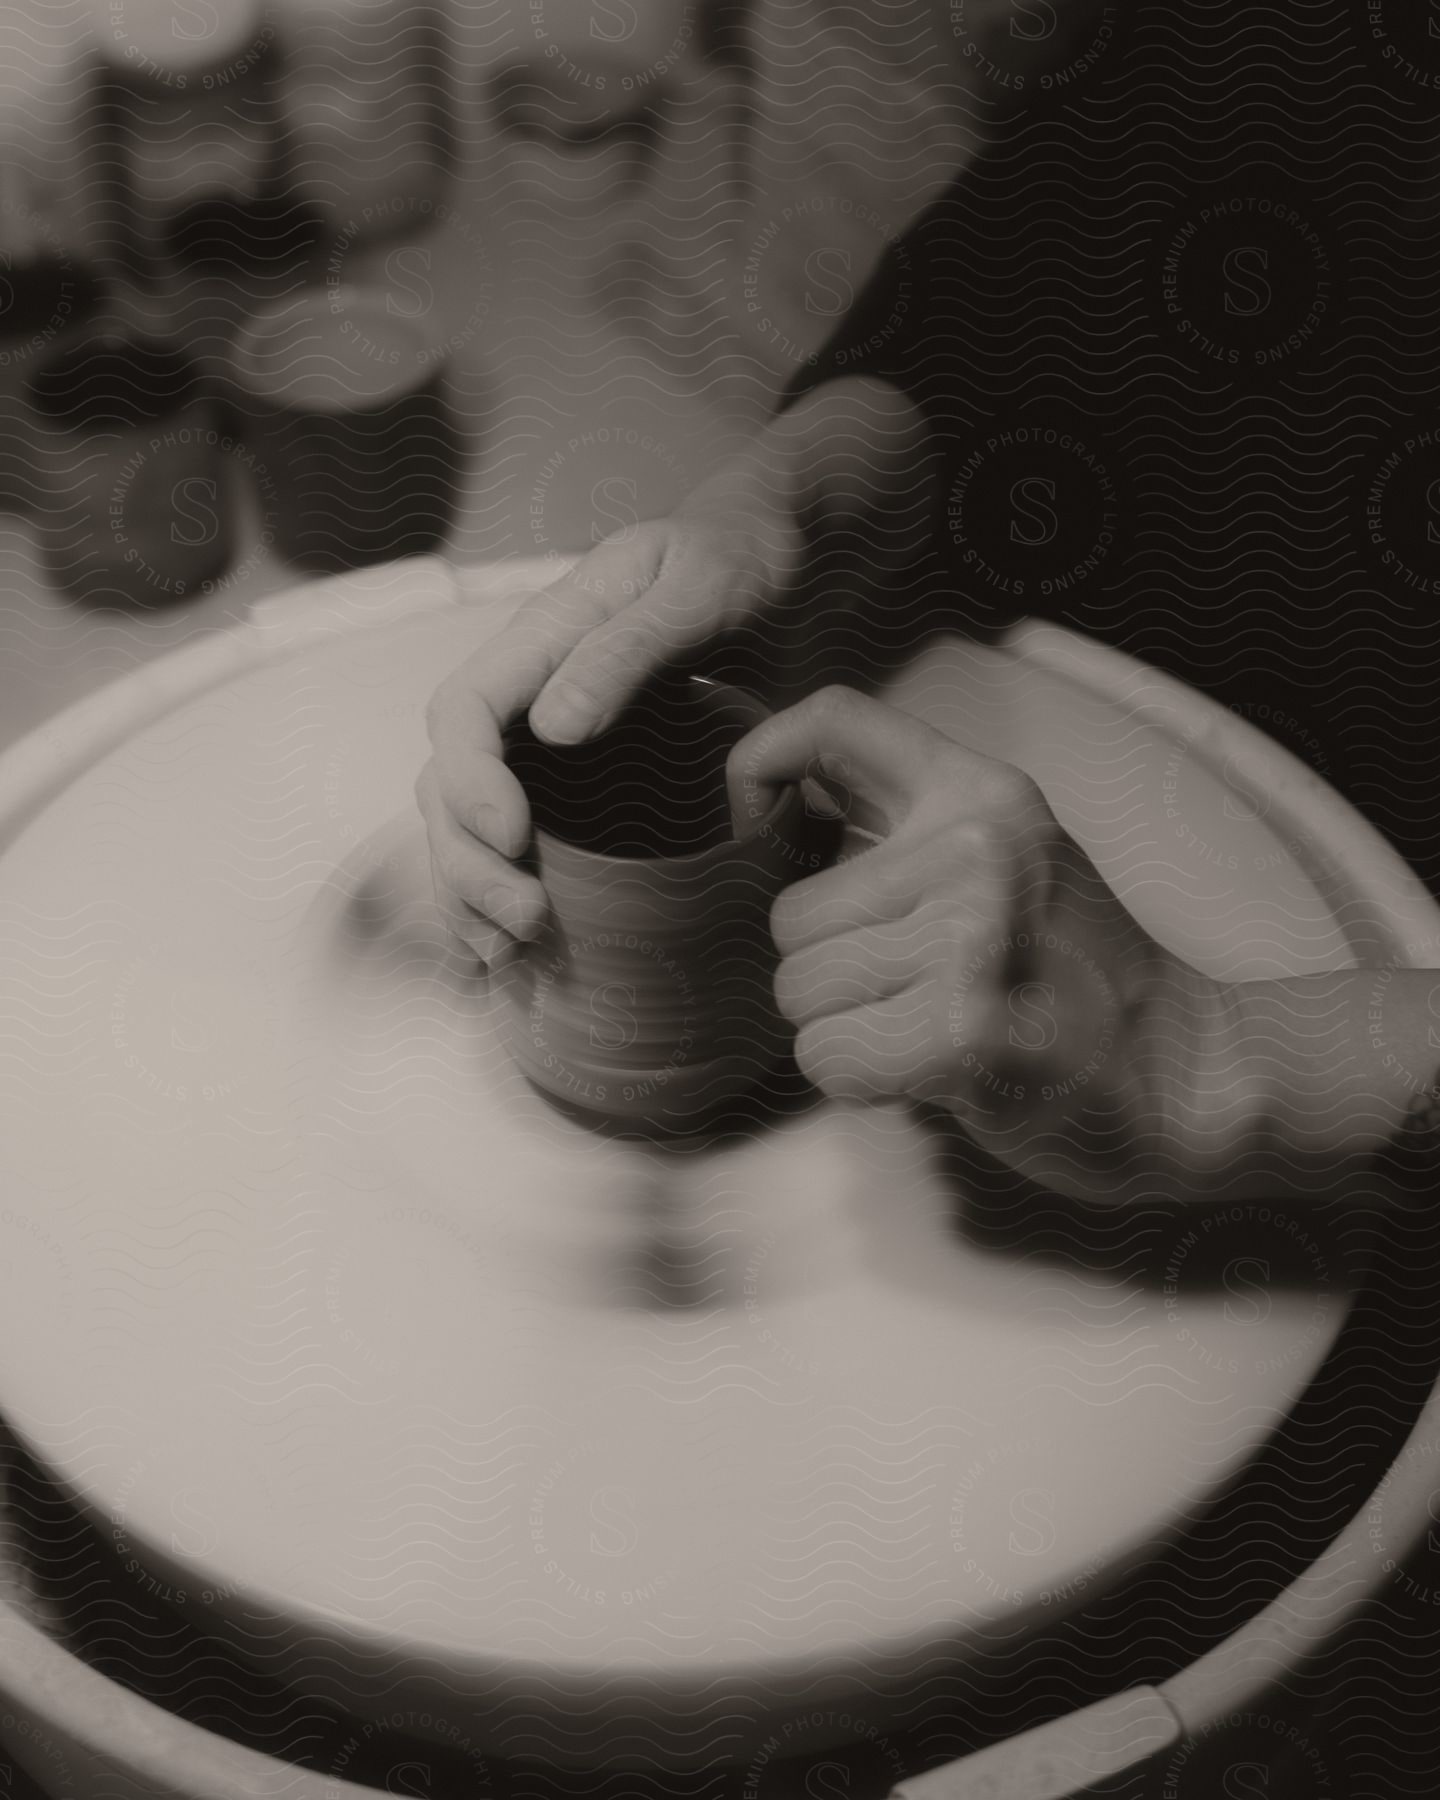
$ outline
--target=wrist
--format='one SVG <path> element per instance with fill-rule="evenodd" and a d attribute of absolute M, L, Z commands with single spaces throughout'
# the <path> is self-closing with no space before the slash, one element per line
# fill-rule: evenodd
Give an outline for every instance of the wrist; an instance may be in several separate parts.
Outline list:
<path fill-rule="evenodd" d="M 1228 1192 L 1238 1156 L 1261 1111 L 1261 1097 L 1230 1078 L 1237 1018 L 1232 992 L 1152 944 L 1142 963 L 1115 975 L 1100 1037 L 1091 1018 L 1083 1034 L 1062 1034 L 1056 1077 L 1016 1089 L 1019 1099 L 1008 1109 L 985 1097 L 978 1136 L 1000 1159 L 1013 1162 L 1041 1184 L 1098 1204 L 1152 1201 L 1158 1197 L 1191 1200 L 1215 1199 Z M 962 1117 L 976 1131 L 973 1109 L 961 1108 Z"/>
<path fill-rule="evenodd" d="M 1246 1004 L 1245 985 L 1215 981 L 1172 957 L 1156 982 L 1137 1026 L 1134 1061 L 1144 1107 L 1157 1124 L 1151 1142 L 1167 1179 L 1190 1197 L 1213 1197 L 1258 1178 L 1271 1158 L 1275 1138 L 1274 1095 L 1253 1012 Z"/>
<path fill-rule="evenodd" d="M 799 480 L 786 444 L 769 440 L 768 430 L 706 478 L 678 504 L 674 518 L 715 538 L 715 554 L 761 599 L 781 591 L 793 577 L 800 559 L 801 535 L 796 498 Z"/>
<path fill-rule="evenodd" d="M 1210 1088 L 1217 1092 L 1228 1080 L 1233 1090 L 1227 1149 L 1229 1187 L 1253 1192 L 1316 1195 L 1334 1192 L 1337 1182 L 1391 1142 L 1403 1118 L 1410 1091 L 1378 1057 L 1363 1016 L 1374 971 L 1343 970 L 1319 976 L 1231 984 L 1226 990 L 1227 1019 L 1224 1034 L 1211 1052 Z"/>

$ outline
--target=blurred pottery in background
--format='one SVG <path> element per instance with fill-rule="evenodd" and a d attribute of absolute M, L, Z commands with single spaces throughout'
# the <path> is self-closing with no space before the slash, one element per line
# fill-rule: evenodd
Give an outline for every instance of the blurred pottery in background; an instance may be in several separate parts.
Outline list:
<path fill-rule="evenodd" d="M 581 231 L 606 230 L 606 216 L 633 196 L 655 171 L 663 117 L 701 74 L 706 8 L 694 0 L 628 0 L 616 7 L 578 8 L 564 0 L 509 0 L 510 28 L 480 69 L 472 103 L 490 121 L 503 148 L 506 182 L 526 210 L 573 221 Z M 671 230 L 688 236 L 690 222 L 680 215 L 670 221 Z"/>
<path fill-rule="evenodd" d="M 217 409 L 194 364 L 173 346 L 144 338 L 94 335 L 57 349 L 31 375 L 26 394 L 37 424 L 35 529 L 50 578 L 60 590 L 92 602 L 164 602 L 183 598 L 223 572 L 231 557 L 233 501 Z"/>
<path fill-rule="evenodd" d="M 504 1042 L 532 1084 L 568 1106 L 614 1122 L 666 1133 L 698 1127 L 753 1089 L 785 1049 L 789 1035 L 774 1006 L 769 907 L 782 886 L 822 865 L 823 853 L 798 788 L 783 794 L 752 837 L 734 841 L 723 774 L 732 745 L 768 715 L 758 701 L 737 689 L 670 671 L 649 682 L 616 723 L 590 743 L 561 749 L 541 743 L 522 722 L 507 733 L 505 757 L 527 792 L 535 828 L 532 867 L 545 889 L 551 910 L 540 936 L 500 962 L 495 973 Z"/>
<path fill-rule="evenodd" d="M 14 164 L 0 168 L 0 509 L 26 511 L 36 501 L 35 460 L 38 448 L 37 423 L 27 392 L 27 381 L 38 365 L 92 325 L 105 299 L 104 287 L 95 271 L 72 257 L 48 219 L 36 210 Z"/>
<path fill-rule="evenodd" d="M 445 28 L 434 5 L 395 5 L 392 0 L 314 0 L 284 16 L 283 57 L 277 84 L 288 188 L 298 201 L 317 212 L 329 234 L 382 238 L 410 230 L 443 200 L 453 165 L 452 97 Z"/>
<path fill-rule="evenodd" d="M 244 323 L 235 346 L 231 391 L 246 437 L 260 455 L 278 489 L 275 517 L 276 541 L 283 555 L 299 566 L 317 572 L 334 572 L 438 549 L 452 522 L 467 448 L 448 396 L 444 348 L 429 342 L 384 290 L 315 289 L 261 308 Z"/>
<path fill-rule="evenodd" d="M 103 189 L 111 255 L 127 277 L 149 284 L 161 279 L 178 221 L 196 209 L 219 209 L 224 216 L 252 210 L 248 241 L 268 237 L 267 223 L 276 206 L 279 150 L 274 84 L 278 55 L 274 28 L 262 0 L 227 0 L 226 6 L 180 6 L 172 0 L 94 0 L 93 161 Z M 198 235 L 193 219 L 181 236 Z"/>

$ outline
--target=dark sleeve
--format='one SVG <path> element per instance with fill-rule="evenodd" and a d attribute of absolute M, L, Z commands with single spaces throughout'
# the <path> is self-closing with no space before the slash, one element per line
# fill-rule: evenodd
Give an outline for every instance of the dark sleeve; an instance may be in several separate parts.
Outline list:
<path fill-rule="evenodd" d="M 904 236 L 889 244 L 857 300 L 829 341 L 798 370 L 783 392 L 777 410 L 783 412 L 797 400 L 830 381 L 845 376 L 862 375 L 884 379 L 908 394 L 930 417 L 924 375 L 924 360 L 919 353 L 923 341 L 922 296 L 931 290 L 923 278 L 923 263 L 944 206 L 943 200 L 930 209 Z"/>
<path fill-rule="evenodd" d="M 1421 1203 L 1432 1201 L 1440 1191 L 1440 1087 L 1433 1086 L 1414 1095 L 1397 1134 L 1376 1159 L 1375 1172 L 1385 1192 Z"/>
<path fill-rule="evenodd" d="M 1328 98 L 1335 48 L 1329 34 L 1298 32 L 1287 9 L 1244 9 L 1244 57 L 1231 30 L 1177 37 L 1173 0 L 1132 0 L 1120 41 L 1048 106 L 990 122 L 988 146 L 886 255 L 834 336 L 790 384 L 784 404 L 836 377 L 863 373 L 893 382 L 924 412 L 937 456 L 926 568 L 890 601 L 896 629 L 989 633 L 1019 616 L 1048 618 L 1176 675 L 1267 730 L 1358 804 L 1440 893 L 1440 605 L 1440 435 L 1434 428 L 1440 397 L 1440 228 L 1432 124 L 1396 108 L 1393 72 L 1349 83 L 1340 113 Z"/>
<path fill-rule="evenodd" d="M 891 239 L 857 300 L 826 344 L 797 371 L 782 394 L 778 411 L 830 380 L 857 374 L 882 379 L 909 395 L 937 434 L 962 428 L 972 349 L 983 334 L 1013 311 L 1015 271 L 1031 240 L 1073 209 L 1073 193 L 1048 159 L 1053 135 L 1064 119 L 1069 89 L 1043 74 L 1048 67 L 1059 67 L 1091 37 L 1107 46 L 1113 36 L 1108 0 L 1066 0 L 1055 17 L 1059 29 L 1034 40 L 1005 29 L 1009 18 L 996 8 L 983 46 L 1003 61 L 1014 86 L 974 85 L 974 62 L 966 65 L 966 109 L 985 142 L 979 152 L 967 155 L 940 196 Z"/>

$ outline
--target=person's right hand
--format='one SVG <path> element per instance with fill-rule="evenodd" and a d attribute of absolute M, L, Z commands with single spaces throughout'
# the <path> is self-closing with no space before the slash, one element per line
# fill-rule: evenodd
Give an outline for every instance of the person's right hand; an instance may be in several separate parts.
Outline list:
<path fill-rule="evenodd" d="M 443 681 L 427 712 L 432 751 L 415 791 L 427 827 L 437 902 L 454 935 L 487 964 L 541 928 L 547 905 L 539 882 L 514 865 L 532 835 L 523 788 L 502 761 L 502 733 L 526 708 L 535 734 L 558 745 L 584 742 L 610 722 L 654 670 L 739 622 L 786 587 L 800 560 L 802 537 L 785 485 L 753 453 L 725 466 L 668 518 L 646 521 L 600 543 L 555 583 L 523 604 L 506 627 Z"/>

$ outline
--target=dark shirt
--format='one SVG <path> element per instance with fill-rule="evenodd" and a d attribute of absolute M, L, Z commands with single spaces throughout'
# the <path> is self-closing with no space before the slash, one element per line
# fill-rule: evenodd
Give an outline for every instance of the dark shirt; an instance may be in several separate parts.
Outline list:
<path fill-rule="evenodd" d="M 995 74 L 990 146 L 890 251 L 840 331 L 790 392 L 855 372 L 886 377 L 913 397 L 926 414 L 943 467 L 923 565 L 895 596 L 890 634 L 911 641 L 938 628 L 991 634 L 1024 614 L 1057 620 L 1170 670 L 1236 708 L 1345 791 L 1440 891 L 1440 209 L 1435 102 L 1374 39 L 1365 7 L 1182 6 L 1145 2 L 1097 9 L 1113 27 L 1081 66 L 1032 67 L 1020 105 Z"/>

